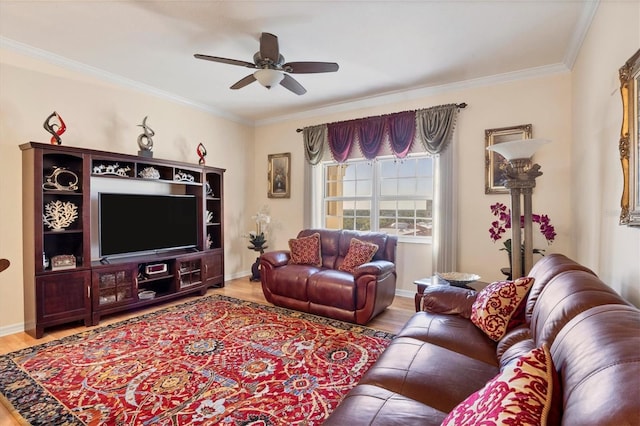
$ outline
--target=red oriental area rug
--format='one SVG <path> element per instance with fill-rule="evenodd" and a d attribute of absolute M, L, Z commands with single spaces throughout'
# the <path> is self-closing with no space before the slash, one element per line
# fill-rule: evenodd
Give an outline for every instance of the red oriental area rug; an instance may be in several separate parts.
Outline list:
<path fill-rule="evenodd" d="M 0 394 L 29 424 L 64 425 L 190 425 L 194 424 L 263 425 L 315 425 L 321 423 L 378 357 L 393 337 L 389 333 L 280 308 L 267 306 L 218 295 L 214 295 L 59 340 L 0 356 Z"/>

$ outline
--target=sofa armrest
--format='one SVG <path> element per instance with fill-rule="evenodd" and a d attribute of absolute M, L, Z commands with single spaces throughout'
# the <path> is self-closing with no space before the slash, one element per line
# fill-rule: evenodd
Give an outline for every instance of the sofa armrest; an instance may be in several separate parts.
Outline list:
<path fill-rule="evenodd" d="M 442 314 L 459 315 L 465 318 L 470 318 L 471 314 L 471 309 L 477 295 L 476 291 L 453 286 L 433 285 L 426 288 L 422 296 L 421 307 L 423 311 Z"/>
<path fill-rule="evenodd" d="M 279 251 L 273 251 L 262 254 L 260 258 L 261 262 L 265 262 L 269 264 L 273 268 L 283 266 L 289 263 L 290 257 L 290 252 L 287 250 L 281 250 Z"/>
<path fill-rule="evenodd" d="M 355 281 L 361 276 L 368 274 L 383 277 L 395 271 L 395 264 L 389 261 L 383 260 L 378 260 L 366 263 L 365 263 L 355 268 L 353 273 Z"/>

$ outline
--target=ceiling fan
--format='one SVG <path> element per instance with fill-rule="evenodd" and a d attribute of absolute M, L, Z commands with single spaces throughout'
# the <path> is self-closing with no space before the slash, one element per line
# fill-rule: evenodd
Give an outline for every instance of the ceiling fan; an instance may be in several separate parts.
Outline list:
<path fill-rule="evenodd" d="M 200 54 L 194 54 L 195 58 L 256 69 L 257 71 L 243 78 L 229 88 L 234 89 L 239 89 L 257 80 L 265 87 L 269 89 L 274 85 L 279 84 L 296 94 L 301 95 L 306 93 L 306 89 L 288 74 L 293 74 L 335 72 L 339 67 L 337 63 L 327 62 L 284 62 L 284 57 L 280 54 L 277 36 L 263 31 L 260 38 L 260 50 L 254 54 L 253 63 L 244 61 Z"/>

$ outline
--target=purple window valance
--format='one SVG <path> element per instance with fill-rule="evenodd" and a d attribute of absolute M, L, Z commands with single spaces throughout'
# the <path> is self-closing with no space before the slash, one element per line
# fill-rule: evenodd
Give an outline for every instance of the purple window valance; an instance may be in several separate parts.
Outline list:
<path fill-rule="evenodd" d="M 354 144 L 357 143 L 362 154 L 367 160 L 372 160 L 382 152 L 384 139 L 388 138 L 392 151 L 398 158 L 404 158 L 410 150 L 416 131 L 415 111 L 409 111 L 390 115 L 380 116 L 329 124 L 327 125 L 328 143 L 334 160 L 341 163 L 347 160 Z"/>
<path fill-rule="evenodd" d="M 322 155 L 326 125 L 326 139 L 334 159 L 339 163 L 343 163 L 349 158 L 353 145 L 357 143 L 364 157 L 371 160 L 380 155 L 385 139 L 388 139 L 391 150 L 396 157 L 405 158 L 411 149 L 414 139 L 419 139 L 428 153 L 437 154 L 446 148 L 452 137 L 454 131 L 458 108 L 464 108 L 466 104 L 448 104 L 421 110 L 400 112 L 392 114 L 315 126 L 303 129 L 303 134 L 305 145 L 305 152 L 308 162 L 313 165 L 318 163 Z"/>
<path fill-rule="evenodd" d="M 341 163 L 347 160 L 356 134 L 356 125 L 355 121 L 349 121 L 345 122 L 327 124 L 328 136 L 328 143 L 332 154 L 335 161 Z"/>
<path fill-rule="evenodd" d="M 399 158 L 404 158 L 408 154 L 415 136 L 416 128 L 415 111 L 408 111 L 394 114 L 388 116 L 390 146 L 393 153 Z"/>
<path fill-rule="evenodd" d="M 373 117 L 366 119 L 358 120 L 358 133 L 360 150 L 366 159 L 371 160 L 375 158 L 381 150 L 386 129 L 386 121 L 384 117 Z"/>

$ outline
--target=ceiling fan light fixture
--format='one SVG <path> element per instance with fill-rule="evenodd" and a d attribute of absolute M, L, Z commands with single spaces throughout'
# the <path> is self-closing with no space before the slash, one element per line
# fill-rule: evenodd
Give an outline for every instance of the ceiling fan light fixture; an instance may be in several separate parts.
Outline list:
<path fill-rule="evenodd" d="M 274 86 L 279 84 L 284 78 L 284 74 L 280 71 L 266 68 L 257 70 L 253 75 L 260 84 L 269 89 Z"/>

